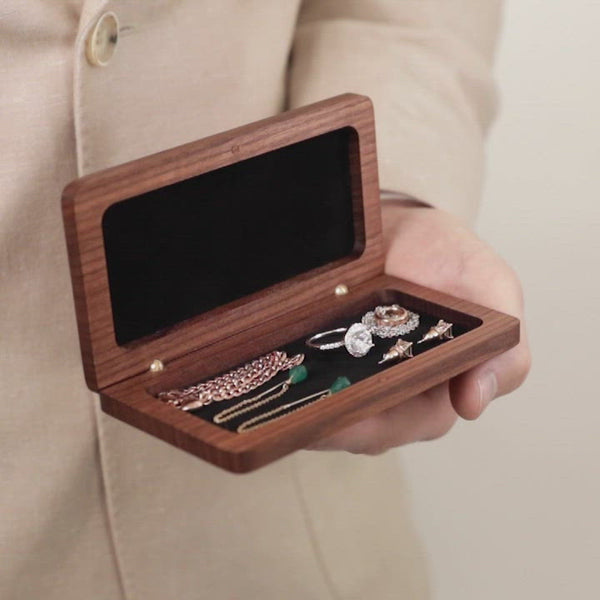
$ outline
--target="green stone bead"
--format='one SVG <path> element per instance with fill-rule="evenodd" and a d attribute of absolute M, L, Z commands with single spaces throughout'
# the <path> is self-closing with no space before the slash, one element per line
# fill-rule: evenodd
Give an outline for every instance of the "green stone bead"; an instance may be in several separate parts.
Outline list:
<path fill-rule="evenodd" d="M 296 384 L 301 382 L 307 379 L 308 373 L 307 368 L 303 365 L 299 365 L 291 368 L 289 372 L 289 379 L 292 384 Z"/>
<path fill-rule="evenodd" d="M 344 376 L 340 376 L 333 383 L 329 389 L 332 394 L 342 390 L 350 386 L 351 384 L 350 380 Z"/>

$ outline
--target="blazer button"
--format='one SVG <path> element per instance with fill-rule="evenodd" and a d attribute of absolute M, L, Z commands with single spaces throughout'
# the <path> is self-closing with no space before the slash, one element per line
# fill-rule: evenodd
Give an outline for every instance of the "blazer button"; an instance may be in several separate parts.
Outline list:
<path fill-rule="evenodd" d="M 112 12 L 105 12 L 98 20 L 87 39 L 86 46 L 86 56 L 89 63 L 95 66 L 106 66 L 110 61 L 115 52 L 118 40 L 119 24 L 116 14 Z"/>

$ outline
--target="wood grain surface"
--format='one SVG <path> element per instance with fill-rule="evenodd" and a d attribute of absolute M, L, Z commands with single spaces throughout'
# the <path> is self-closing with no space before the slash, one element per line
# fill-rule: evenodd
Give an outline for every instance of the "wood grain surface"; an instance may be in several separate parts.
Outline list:
<path fill-rule="evenodd" d="M 382 275 L 351 289 L 349 295 L 339 299 L 332 293 L 326 298 L 309 302 L 300 308 L 255 325 L 252 330 L 224 339 L 209 347 L 201 348 L 168 364 L 164 372 L 157 374 L 145 373 L 104 390 L 101 397 L 103 409 L 116 417 L 227 470 L 238 472 L 251 471 L 332 433 L 391 407 L 516 345 L 519 339 L 519 321 L 515 318 L 397 278 Z M 166 405 L 154 396 L 158 391 L 189 385 L 277 348 L 293 339 L 323 330 L 333 321 L 371 307 L 375 298 L 384 298 L 390 293 L 407 308 L 473 328 L 459 337 L 433 347 L 416 357 L 393 366 L 334 395 L 253 431 L 241 434 L 229 432 L 196 416 Z"/>
<path fill-rule="evenodd" d="M 326 297 L 340 280 L 355 286 L 383 271 L 383 254 L 373 113 L 370 100 L 362 96 L 346 94 L 93 174 L 74 181 L 64 189 L 63 211 L 85 376 L 90 389 L 97 390 L 142 372 L 156 359 L 168 362 L 201 346 L 209 345 L 222 338 L 252 327 L 255 323 L 301 306 L 314 297 Z M 107 208 L 116 202 L 316 136 L 349 126 L 357 132 L 357 147 L 350 149 L 353 208 L 359 231 L 364 231 L 364 250 L 360 255 L 319 268 L 191 319 L 159 336 L 121 346 L 116 344 L 102 231 L 102 218 Z"/>
<path fill-rule="evenodd" d="M 103 409 L 115 417 L 232 472 L 248 472 L 404 400 L 478 364 L 518 343 L 519 320 L 483 307 L 383 274 L 384 262 L 372 105 L 366 97 L 347 94 L 84 177 L 70 184 L 63 193 L 63 209 L 84 368 L 89 388 L 100 392 Z M 101 222 L 105 210 L 116 202 L 328 132 L 351 126 L 357 133 L 357 141 L 350 150 L 353 208 L 358 231 L 364 231 L 360 254 L 314 270 L 176 325 L 163 333 L 119 347 L 115 340 Z M 233 433 L 167 405 L 154 397 L 157 392 L 198 382 L 303 336 L 323 330 L 331 323 L 392 297 L 411 309 L 466 326 L 469 332 L 357 383 L 347 389 L 256 430 L 242 434 Z M 150 373 L 149 364 L 159 358 L 167 367 L 161 373 Z M 342 282 L 351 290 L 347 296 L 336 296 L 333 289 Z"/>

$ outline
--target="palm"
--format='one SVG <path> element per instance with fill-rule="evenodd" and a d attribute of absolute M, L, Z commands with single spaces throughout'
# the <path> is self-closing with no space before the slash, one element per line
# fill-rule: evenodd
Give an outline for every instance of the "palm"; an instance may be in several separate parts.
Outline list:
<path fill-rule="evenodd" d="M 494 287 L 518 284 L 515 275 L 500 257 L 455 218 L 439 210 L 411 208 L 393 212 L 384 210 L 384 233 L 387 249 L 386 271 L 390 274 L 481 304 L 507 311 L 507 306 L 499 298 Z M 518 317 L 519 307 L 515 306 L 513 311 Z"/>

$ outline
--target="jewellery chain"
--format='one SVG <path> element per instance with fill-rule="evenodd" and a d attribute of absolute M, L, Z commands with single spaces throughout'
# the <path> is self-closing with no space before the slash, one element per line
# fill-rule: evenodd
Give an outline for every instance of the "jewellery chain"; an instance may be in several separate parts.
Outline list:
<path fill-rule="evenodd" d="M 274 377 L 280 371 L 287 370 L 302 363 L 305 355 L 301 354 L 288 358 L 286 353 L 282 351 L 275 351 L 251 361 L 241 367 L 210 380 L 179 390 L 174 390 L 160 393 L 158 397 L 167 403 L 186 411 L 208 405 L 215 402 L 229 399 L 243 395 L 257 388 Z"/>

